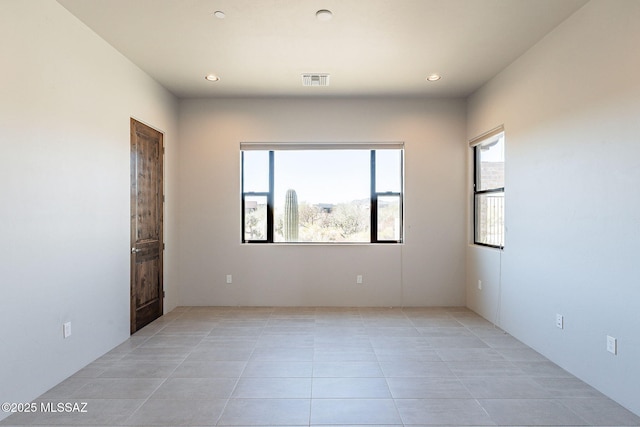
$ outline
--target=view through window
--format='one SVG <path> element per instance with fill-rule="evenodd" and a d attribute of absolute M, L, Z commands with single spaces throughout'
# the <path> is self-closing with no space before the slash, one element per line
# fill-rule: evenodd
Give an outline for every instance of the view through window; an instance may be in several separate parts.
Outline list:
<path fill-rule="evenodd" d="M 242 185 L 243 243 L 258 243 L 302 242 L 309 243 L 398 243 L 402 241 L 403 172 L 403 151 L 401 144 L 396 148 L 365 145 L 361 148 L 352 144 L 343 146 L 332 144 L 328 147 L 315 144 L 310 149 L 302 145 L 273 145 L 263 150 L 261 145 L 242 144 Z"/>
<path fill-rule="evenodd" d="M 475 171 L 474 188 L 474 243 L 499 248 L 504 247 L 504 222 L 505 178 L 505 147 L 504 132 L 499 132 L 482 140 L 474 146 L 474 167 Z"/>

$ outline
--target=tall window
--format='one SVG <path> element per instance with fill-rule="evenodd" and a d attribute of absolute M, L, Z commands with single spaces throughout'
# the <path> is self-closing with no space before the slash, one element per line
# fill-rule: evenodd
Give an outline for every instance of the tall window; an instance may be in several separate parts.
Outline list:
<path fill-rule="evenodd" d="M 278 243 L 282 242 L 327 243 L 400 243 L 403 239 L 403 145 L 399 143 L 369 144 L 279 144 L 241 143 L 242 165 L 242 242 L 247 243 Z"/>
<path fill-rule="evenodd" d="M 504 131 L 501 127 L 471 141 L 474 152 L 474 243 L 492 247 L 503 248 L 505 240 L 504 232 L 505 192 L 505 144 Z"/>

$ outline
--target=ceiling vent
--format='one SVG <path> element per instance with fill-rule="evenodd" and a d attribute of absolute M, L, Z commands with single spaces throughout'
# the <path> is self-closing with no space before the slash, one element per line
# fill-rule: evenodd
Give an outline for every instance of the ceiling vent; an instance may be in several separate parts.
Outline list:
<path fill-rule="evenodd" d="M 329 74 L 302 74 L 302 80 L 303 86 L 329 86 Z"/>

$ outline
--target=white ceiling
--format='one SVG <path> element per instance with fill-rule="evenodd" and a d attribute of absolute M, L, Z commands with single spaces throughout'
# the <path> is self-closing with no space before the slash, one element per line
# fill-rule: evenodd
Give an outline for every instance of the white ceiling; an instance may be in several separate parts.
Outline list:
<path fill-rule="evenodd" d="M 508 65 L 584 4 L 588 0 L 57 0 L 66 8 L 104 39 L 178 97 L 277 96 L 394 96 L 466 97 Z M 330 73 L 330 87 L 302 87 L 301 73 Z M 334 18 L 325 22 L 316 19 L 315 14 L 319 9 L 331 9 Z M 437 82 L 425 82 L 425 76 L 438 72 L 443 78 Z M 203 79 L 209 73 L 220 75 L 220 81 L 213 83 Z M 219 10 L 227 14 L 225 19 L 216 19 L 212 13 Z"/>

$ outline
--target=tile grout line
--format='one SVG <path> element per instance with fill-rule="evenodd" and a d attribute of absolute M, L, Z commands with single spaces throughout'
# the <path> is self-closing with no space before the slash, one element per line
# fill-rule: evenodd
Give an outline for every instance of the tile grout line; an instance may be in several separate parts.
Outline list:
<path fill-rule="evenodd" d="M 226 401 L 214 425 L 219 426 L 222 419 L 229 404 L 234 397 L 233 396 L 250 362 L 252 357 L 256 350 L 258 344 L 259 338 L 263 335 L 265 327 L 268 321 L 272 314 L 271 310 L 268 317 L 260 328 L 260 331 L 253 345 L 253 347 L 244 364 L 244 366 L 237 378 L 233 387 L 229 394 L 229 396 Z"/>
<path fill-rule="evenodd" d="M 133 412 L 123 421 L 122 425 L 127 425 L 128 421 L 148 402 L 152 399 L 151 398 L 158 390 L 162 385 L 166 383 L 169 378 L 186 359 L 193 350 L 191 350 L 182 360 L 181 362 L 177 364 L 175 368 L 169 373 L 168 373 L 166 378 L 163 378 L 163 381 L 151 392 L 147 398 L 143 400 Z M 149 337 L 144 342 L 148 341 L 151 338 L 157 336 L 159 332 L 166 328 L 169 325 L 165 325 L 165 326 L 157 331 Z M 181 315 L 169 322 L 169 324 L 174 323 L 178 319 L 184 315 L 182 313 Z M 135 348 L 140 348 L 142 344 L 138 346 Z M 136 349 L 132 349 L 130 353 Z"/>

